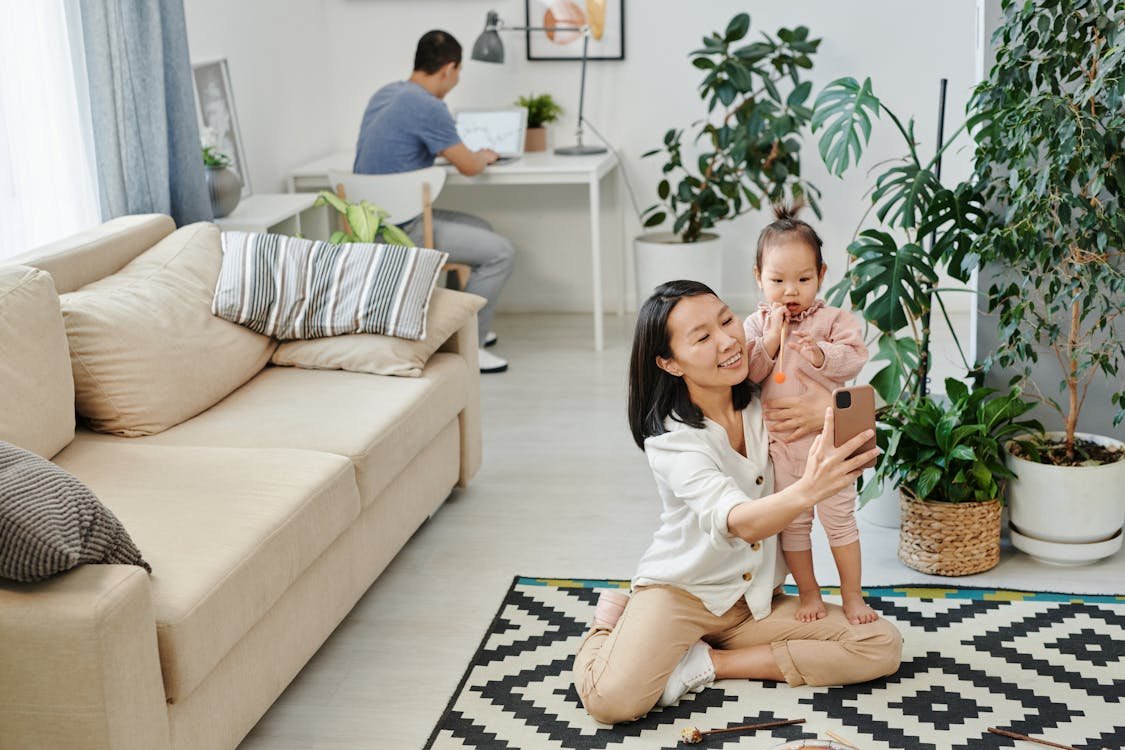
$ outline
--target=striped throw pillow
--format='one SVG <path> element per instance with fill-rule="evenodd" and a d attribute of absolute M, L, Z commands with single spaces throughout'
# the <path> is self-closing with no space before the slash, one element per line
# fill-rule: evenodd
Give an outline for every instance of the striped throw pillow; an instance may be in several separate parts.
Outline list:
<path fill-rule="evenodd" d="M 116 516 L 102 504 L 90 489 L 75 477 L 44 458 L 5 441 L 0 441 L 0 577 L 22 582 L 36 582 L 85 563 L 124 564 L 138 565 L 151 572 L 150 567 Z"/>
<path fill-rule="evenodd" d="M 431 249 L 382 244 L 335 244 L 270 234 L 223 232 L 222 237 L 223 258 L 211 311 L 217 316 L 280 340 L 308 339 L 356 333 L 383 334 L 411 340 L 424 339 L 428 304 L 447 253 Z"/>

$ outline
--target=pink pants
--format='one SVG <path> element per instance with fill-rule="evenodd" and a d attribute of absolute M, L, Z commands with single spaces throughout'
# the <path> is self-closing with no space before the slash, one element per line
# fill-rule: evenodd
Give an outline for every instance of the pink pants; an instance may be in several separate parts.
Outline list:
<path fill-rule="evenodd" d="M 814 509 L 826 533 L 830 546 L 839 547 L 855 542 L 860 538 L 854 516 L 856 496 L 855 487 L 850 487 L 817 504 Z M 779 491 L 793 484 L 803 475 L 812 438 L 807 438 L 790 445 L 779 441 L 770 440 L 770 456 L 774 467 L 775 491 Z M 781 547 L 784 552 L 811 550 L 811 530 L 814 511 L 809 509 L 796 517 L 780 534 Z"/>

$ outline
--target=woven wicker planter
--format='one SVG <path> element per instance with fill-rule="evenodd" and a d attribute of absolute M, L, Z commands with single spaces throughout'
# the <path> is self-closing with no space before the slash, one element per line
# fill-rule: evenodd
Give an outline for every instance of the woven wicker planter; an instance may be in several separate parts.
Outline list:
<path fill-rule="evenodd" d="M 907 490 L 900 489 L 901 522 L 898 552 L 899 559 L 907 566 L 924 573 L 947 576 L 962 576 L 981 572 L 992 568 L 999 563 L 1001 505 L 999 501 L 959 503 L 935 502 L 919 500 Z"/>

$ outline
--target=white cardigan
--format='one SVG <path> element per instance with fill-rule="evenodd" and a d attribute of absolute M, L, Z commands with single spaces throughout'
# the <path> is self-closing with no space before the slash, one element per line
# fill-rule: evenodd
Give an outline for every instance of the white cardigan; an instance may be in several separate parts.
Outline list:
<path fill-rule="evenodd" d="M 706 418 L 702 429 L 694 428 L 668 418 L 665 425 L 669 432 L 645 439 L 645 449 L 662 503 L 661 525 L 640 562 L 632 586 L 663 584 L 675 586 L 695 595 L 714 615 L 722 615 L 743 596 L 756 620 L 770 615 L 773 589 L 784 581 L 787 571 L 775 534 L 753 545 L 729 533 L 726 517 L 734 506 L 773 493 L 773 470 L 769 460 L 767 435 L 759 400 L 755 399 L 742 411 L 747 455 L 743 456 L 732 448 L 724 427 Z"/>

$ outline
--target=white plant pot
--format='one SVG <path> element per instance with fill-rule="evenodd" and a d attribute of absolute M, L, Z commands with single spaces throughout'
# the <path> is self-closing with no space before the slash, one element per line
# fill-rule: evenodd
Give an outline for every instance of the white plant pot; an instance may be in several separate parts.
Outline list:
<path fill-rule="evenodd" d="M 886 528 L 901 528 L 901 510 L 898 490 L 893 487 L 883 486 L 881 493 L 870 500 L 860 509 L 860 514 L 865 521 Z M 874 481 L 874 470 L 868 469 L 864 481 Z"/>
<path fill-rule="evenodd" d="M 669 281 L 683 279 L 698 281 L 705 284 L 721 296 L 722 268 L 722 241 L 716 234 L 704 234 L 699 242 L 691 243 L 681 243 L 677 236 L 669 232 L 658 232 L 638 236 L 634 241 L 636 260 L 636 277 L 638 306 L 646 300 L 657 286 Z"/>
<path fill-rule="evenodd" d="M 1045 563 L 1086 564 L 1113 553 L 1121 546 L 1120 532 L 1125 521 L 1125 460 L 1101 466 L 1070 467 L 1042 464 L 1008 454 L 1006 464 L 1018 477 L 1008 482 L 1009 521 L 1013 531 L 1013 545 Z M 1078 437 L 1103 445 L 1121 447 L 1121 442 L 1108 437 L 1079 433 Z M 1052 432 L 1048 437 L 1061 439 L 1064 433 Z"/>

